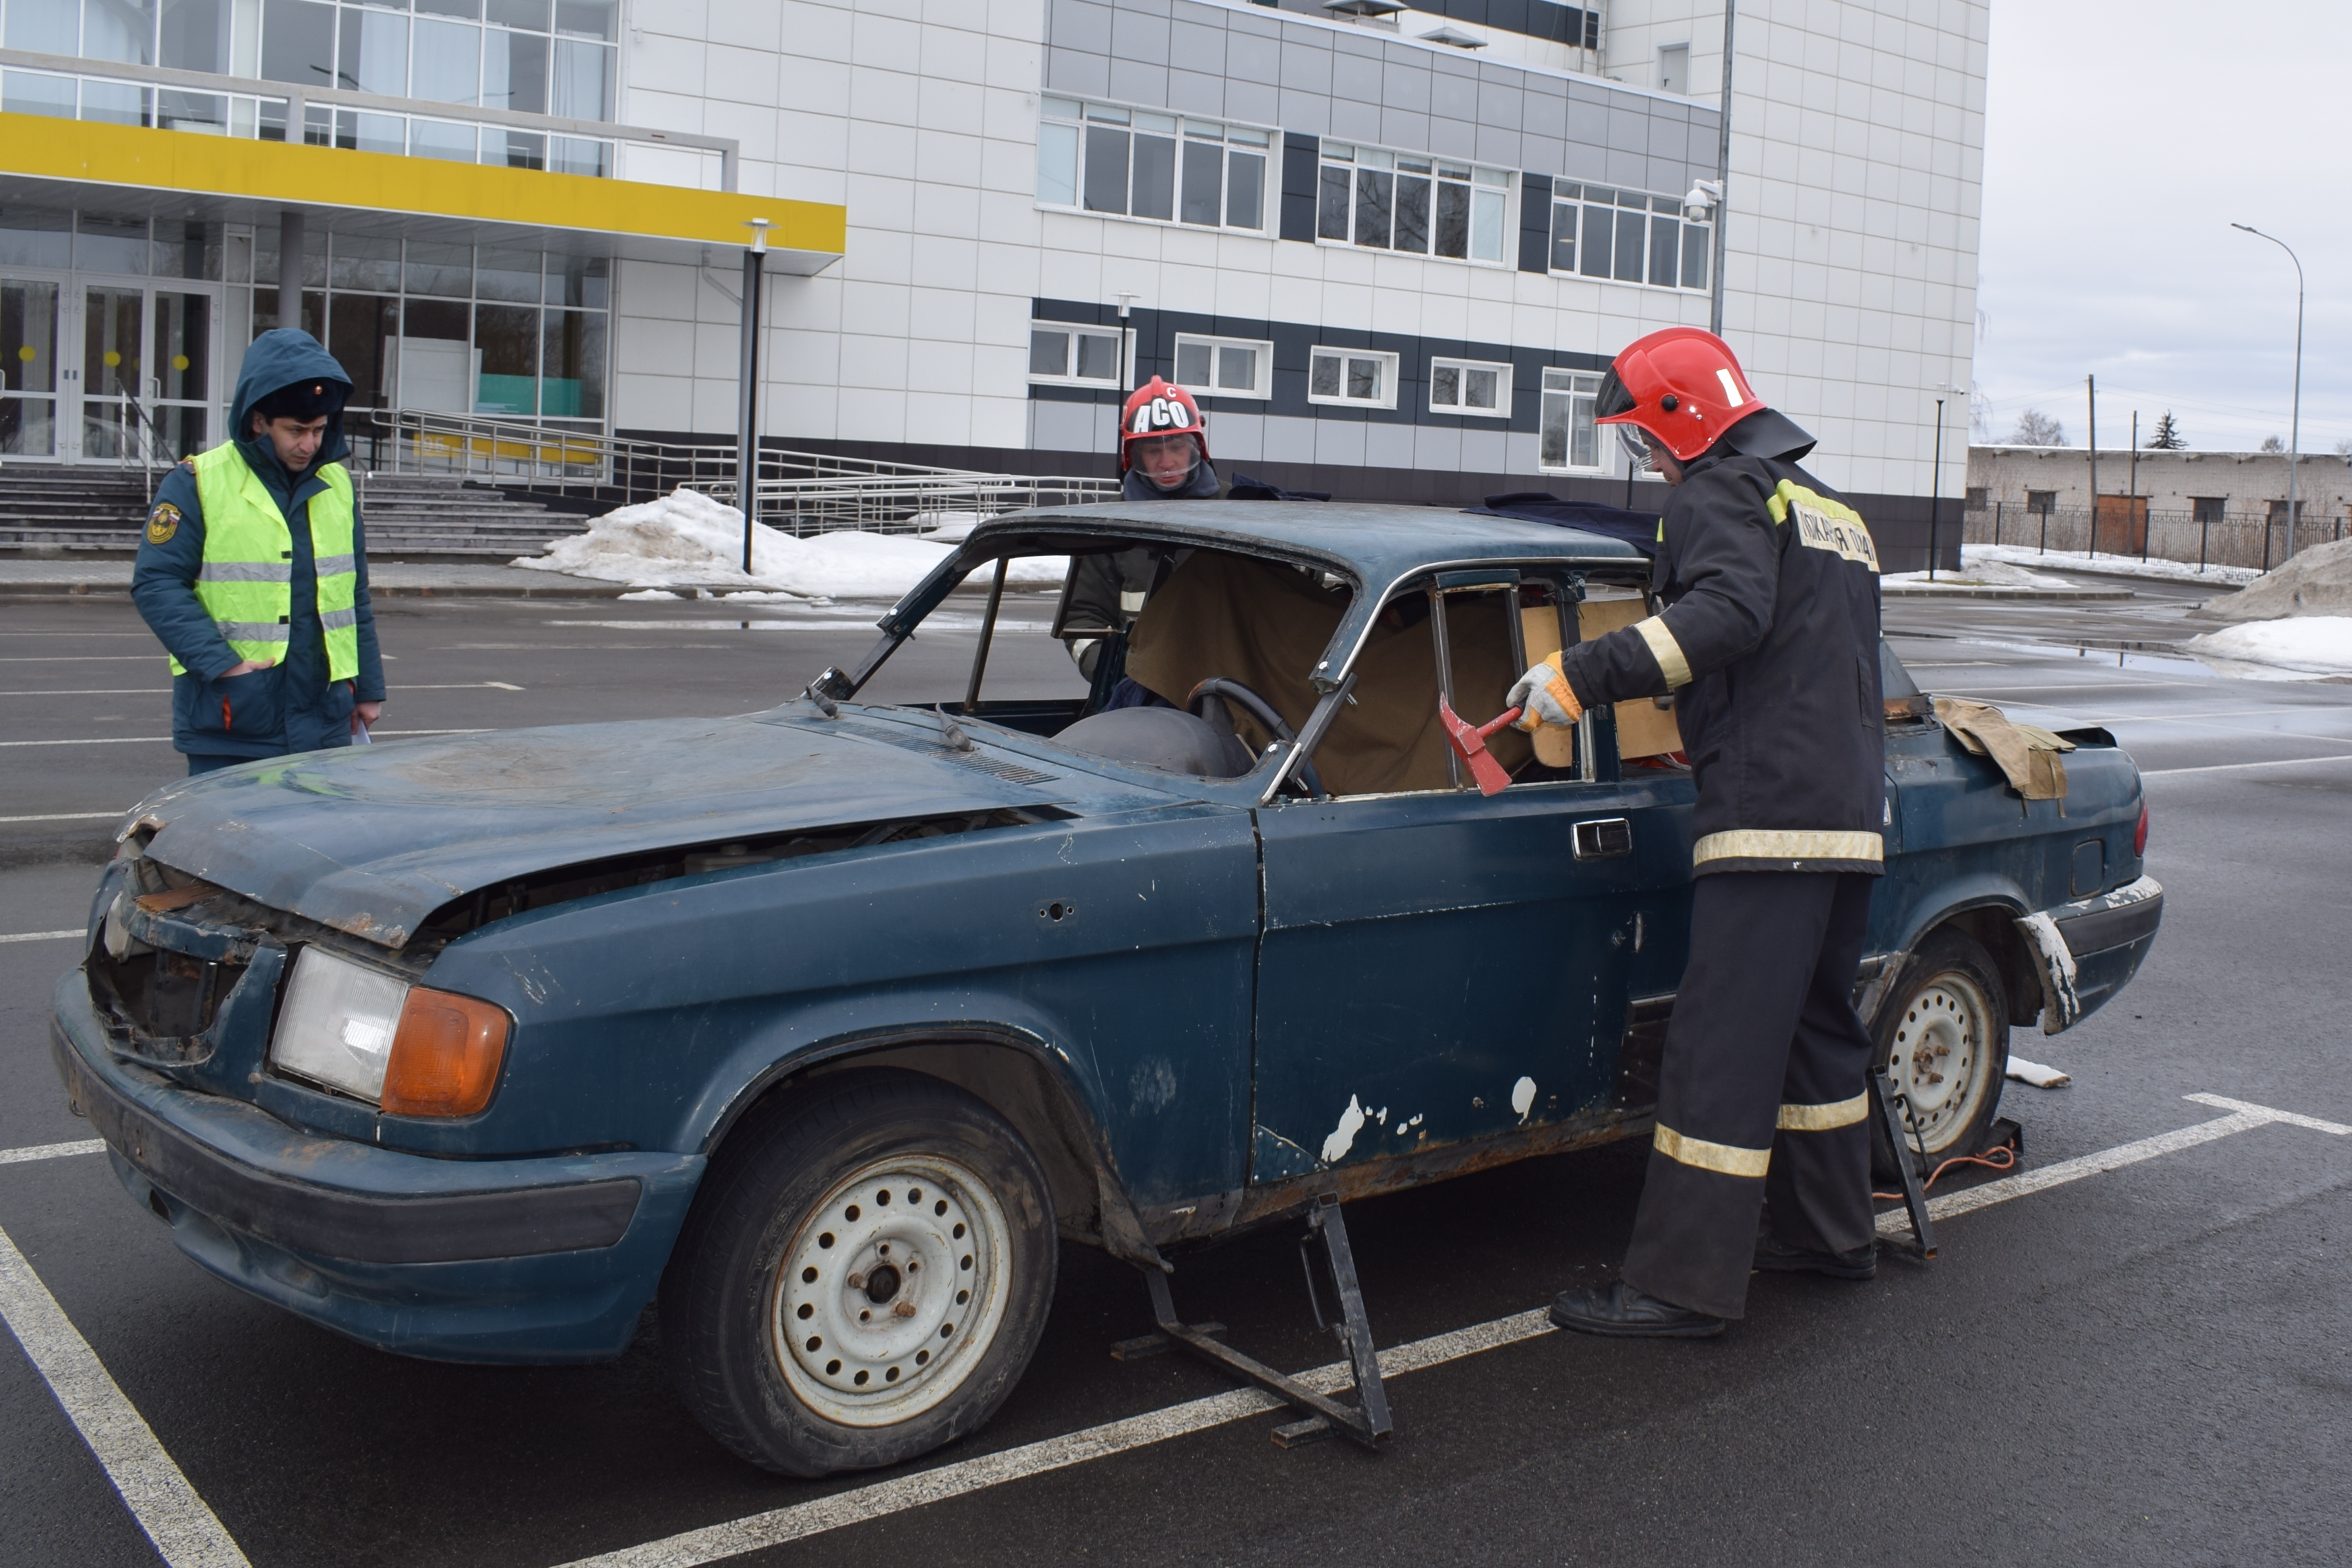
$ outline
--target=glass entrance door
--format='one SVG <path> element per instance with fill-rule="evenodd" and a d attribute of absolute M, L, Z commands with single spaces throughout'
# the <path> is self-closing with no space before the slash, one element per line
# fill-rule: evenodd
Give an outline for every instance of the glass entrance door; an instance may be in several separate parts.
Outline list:
<path fill-rule="evenodd" d="M 148 402 L 153 413 L 152 426 L 160 459 L 173 462 L 199 454 L 208 444 L 212 401 L 214 296 L 207 292 L 182 292 L 158 288 L 152 297 L 152 349 L 148 373 Z"/>
<path fill-rule="evenodd" d="M 0 277 L 0 458 L 53 458 L 58 455 L 58 411 L 60 285 L 54 281 Z"/>
<path fill-rule="evenodd" d="M 84 460 L 129 462 L 139 457 L 136 400 L 142 400 L 147 290 L 136 286 L 88 285 L 83 288 L 83 313 L 79 455 Z"/>
<path fill-rule="evenodd" d="M 63 303 L 80 319 L 61 321 L 57 335 L 69 357 L 58 377 L 66 402 L 54 445 L 57 456 L 88 462 L 164 465 L 195 455 L 216 438 L 217 392 L 215 387 L 216 290 L 152 285 L 130 280 L 96 282 L 82 277 L 65 288 Z"/>

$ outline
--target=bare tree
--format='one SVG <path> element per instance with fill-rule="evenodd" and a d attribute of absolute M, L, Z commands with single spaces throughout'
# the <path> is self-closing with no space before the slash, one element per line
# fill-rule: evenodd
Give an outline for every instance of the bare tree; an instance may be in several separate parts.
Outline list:
<path fill-rule="evenodd" d="M 2010 438 L 2010 444 L 2031 446 L 2061 446 L 2067 444 L 2063 423 L 2056 419 L 2046 415 L 2037 409 L 2030 408 L 2020 413 L 2015 429 Z"/>
<path fill-rule="evenodd" d="M 2337 439 L 2333 449 L 2338 456 L 2352 461 L 2352 436 L 2347 436 Z"/>
<path fill-rule="evenodd" d="M 2154 433 L 2146 444 L 2147 449 L 2168 451 L 2183 450 L 2188 444 L 2179 433 L 2171 412 L 2168 409 L 2161 415 L 2157 423 Z"/>
<path fill-rule="evenodd" d="M 2277 434 L 2272 434 L 2264 437 L 2258 449 L 2261 453 L 2268 455 L 2284 455 L 2287 450 L 2285 444 Z"/>
<path fill-rule="evenodd" d="M 1971 442 L 1981 444 L 1990 444 L 1995 440 L 1991 401 L 1980 386 L 1972 380 L 1969 392 L 1969 423 Z"/>

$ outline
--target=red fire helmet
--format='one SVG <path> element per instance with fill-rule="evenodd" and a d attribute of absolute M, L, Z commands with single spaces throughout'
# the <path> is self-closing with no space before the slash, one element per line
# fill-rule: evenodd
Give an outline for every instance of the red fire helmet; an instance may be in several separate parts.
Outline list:
<path fill-rule="evenodd" d="M 1598 395 L 1595 411 L 1597 423 L 1631 423 L 1655 438 L 1679 462 L 1689 462 L 1707 451 L 1737 423 L 1764 410 L 1728 345 L 1716 334 L 1692 327 L 1673 327 L 1641 337 L 1618 353 Z"/>
<path fill-rule="evenodd" d="M 1202 462 L 1209 459 L 1204 417 L 1191 393 L 1156 375 L 1129 396 L 1122 409 L 1119 455 L 1121 475 L 1129 469 L 1129 448 L 1132 442 L 1172 434 L 1189 434 L 1195 440 Z"/>

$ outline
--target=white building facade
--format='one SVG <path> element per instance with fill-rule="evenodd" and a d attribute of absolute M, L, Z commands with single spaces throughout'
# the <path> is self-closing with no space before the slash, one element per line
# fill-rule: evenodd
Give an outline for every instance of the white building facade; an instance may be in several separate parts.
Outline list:
<path fill-rule="evenodd" d="M 1970 356 L 1988 7 L 1983 0 L 1745 0 L 1736 20 L 1726 204 L 1685 210 L 1685 194 L 1719 172 L 1722 0 L 1437 0 L 1400 11 L 1391 0 L 419 0 L 331 6 L 321 0 L 84 0 L 80 34 L 63 31 L 73 0 L 0 0 L 0 110 L 25 112 L 26 74 L 138 53 L 112 38 L 151 28 L 145 79 L 171 78 L 174 21 L 219 11 L 221 47 L 194 63 L 257 96 L 230 136 L 306 121 L 312 145 L 456 158 L 845 209 L 839 255 L 767 282 L 760 429 L 770 444 L 1029 473 L 1105 472 L 1119 389 L 1157 372 L 1200 393 L 1220 468 L 1349 497 L 1454 503 L 1502 489 L 1623 497 L 1625 459 L 1591 423 L 1591 396 L 1613 353 L 1650 329 L 1709 323 L 1721 214 L 1723 326 L 1762 394 L 1821 437 L 1813 467 L 1895 524 L 1961 486 Z M 670 437 L 726 439 L 736 425 L 739 246 L 621 245 L 597 267 L 592 242 L 477 233 L 467 280 L 451 259 L 469 236 L 441 222 L 430 266 L 386 252 L 383 223 L 339 251 L 340 219 L 312 217 L 319 315 L 338 354 L 369 358 L 363 398 Z M 275 237 L 261 221 L 241 265 L 227 208 L 228 294 L 246 265 L 258 308 L 229 302 L 221 346 L 274 319 Z M 154 256 L 193 256 L 181 231 L 152 228 Z M 537 301 L 511 277 L 537 244 Z M 10 251 L 8 190 L 0 190 L 0 275 Z M 1945 399 L 1944 474 L 1935 475 L 1938 396 Z M 160 84 L 142 123 L 169 125 Z M 300 98 L 299 74 L 337 83 Z"/>

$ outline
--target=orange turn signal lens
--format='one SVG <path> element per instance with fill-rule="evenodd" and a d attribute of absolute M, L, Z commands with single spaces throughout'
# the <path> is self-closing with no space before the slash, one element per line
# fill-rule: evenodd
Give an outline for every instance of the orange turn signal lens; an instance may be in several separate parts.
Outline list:
<path fill-rule="evenodd" d="M 383 1087 L 381 1108 L 386 1113 L 454 1118 L 477 1113 L 488 1104 L 498 1081 L 510 1025 L 503 1009 L 483 1000 L 417 986 L 409 990 L 391 1048 Z"/>

